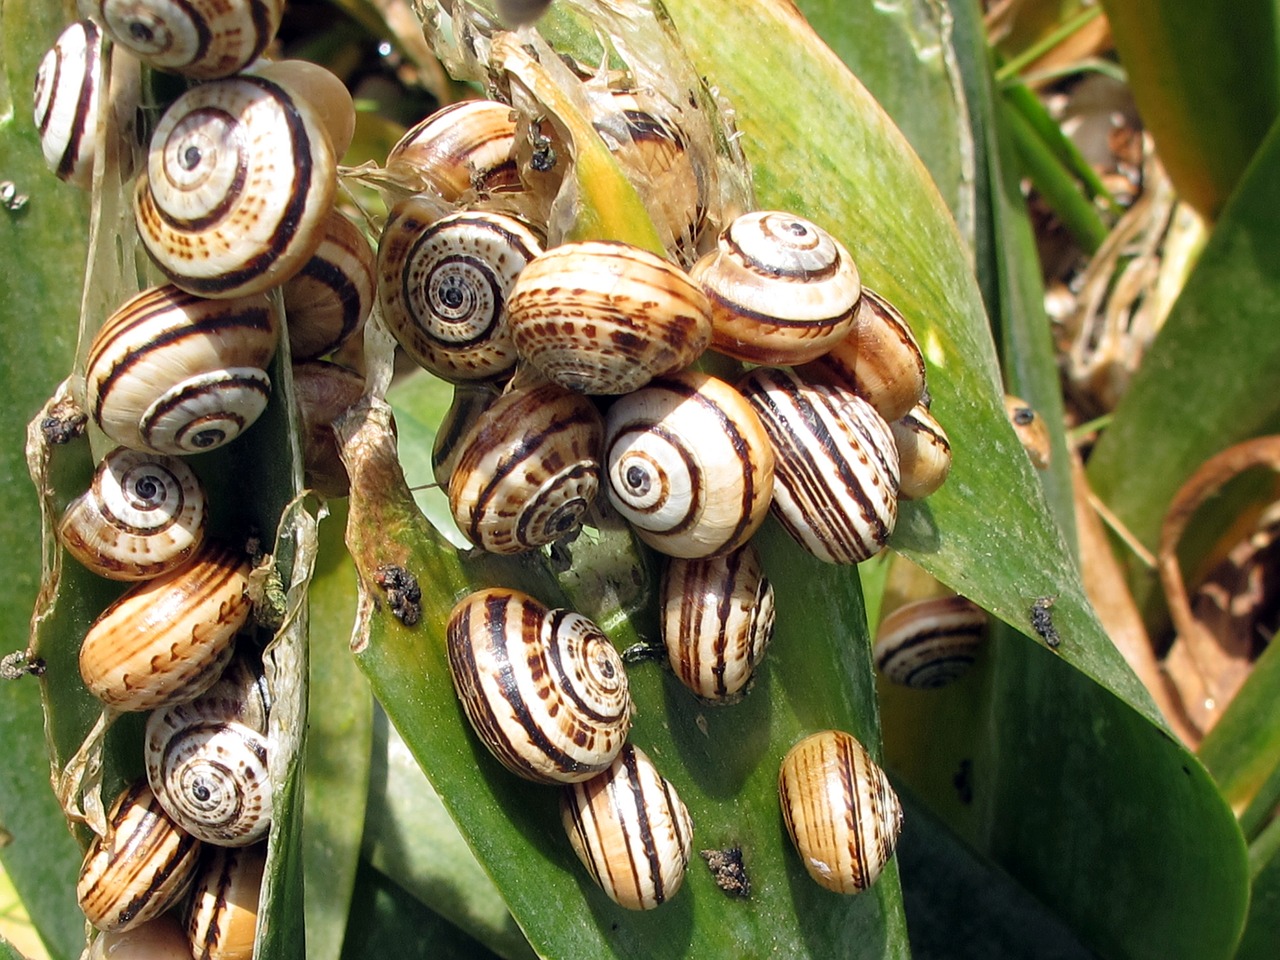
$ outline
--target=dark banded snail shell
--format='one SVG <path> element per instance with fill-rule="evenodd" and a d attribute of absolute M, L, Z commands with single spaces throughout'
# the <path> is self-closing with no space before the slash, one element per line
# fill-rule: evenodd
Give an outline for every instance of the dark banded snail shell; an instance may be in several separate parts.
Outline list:
<path fill-rule="evenodd" d="M 194 878 L 186 925 L 188 945 L 194 960 L 252 960 L 257 925 L 260 890 L 266 862 L 266 843 L 241 848 L 207 847 Z"/>
<path fill-rule="evenodd" d="M 291 359 L 295 363 L 320 357 L 336 351 L 360 332 L 373 306 L 376 284 L 373 250 L 357 226 L 336 209 L 325 220 L 323 239 L 316 251 L 297 274 L 284 284 L 283 292 Z"/>
<path fill-rule="evenodd" d="M 878 670 L 888 679 L 902 685 L 919 689 L 931 689 L 943 686 L 963 676 L 974 661 L 985 638 L 988 620 L 986 612 L 968 599 L 958 596 L 944 596 L 914 601 L 899 607 L 884 617 L 879 626 L 873 650 L 873 657 Z"/>
<path fill-rule="evenodd" d="M 951 469 L 951 447 L 947 435 L 930 411 L 922 404 L 917 404 L 905 416 L 889 424 L 899 453 L 900 476 L 900 496 L 907 499 L 922 499 L 934 493 L 945 481 Z"/>
<path fill-rule="evenodd" d="M 409 129 L 388 154 L 386 168 L 416 180 L 419 189 L 431 188 L 446 201 L 455 203 L 471 190 L 481 196 L 520 190 L 521 184 L 515 154 L 516 122 L 510 105 L 490 100 L 465 100 L 442 108 Z"/>
<path fill-rule="evenodd" d="M 101 79 L 103 42 L 100 29 L 92 20 L 75 21 L 63 31 L 42 60 L 37 70 L 34 92 L 34 120 L 47 166 L 60 178 L 87 190 L 91 185 L 94 161 L 98 153 L 97 128 Z"/>

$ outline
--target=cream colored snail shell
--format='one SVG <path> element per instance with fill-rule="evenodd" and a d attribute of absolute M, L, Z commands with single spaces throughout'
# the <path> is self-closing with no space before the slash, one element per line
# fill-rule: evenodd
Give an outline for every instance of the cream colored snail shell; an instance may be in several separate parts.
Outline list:
<path fill-rule="evenodd" d="M 160 806 L 145 781 L 137 781 L 116 797 L 108 814 L 106 833 L 93 841 L 83 861 L 77 886 L 77 899 L 88 921 L 102 931 L 122 931 L 140 925 L 175 903 L 187 889 L 201 849 L 200 842 L 180 828 Z"/>
<path fill-rule="evenodd" d="M 87 632 L 79 653 L 80 673 L 91 695 L 120 711 L 146 711 L 162 704 L 192 699 L 207 690 L 217 679 L 232 655 L 232 641 L 252 610 L 247 588 L 250 564 L 241 551 L 226 544 L 208 540 L 189 563 L 158 578 L 136 585 L 103 612 Z"/>
<path fill-rule="evenodd" d="M 779 793 L 786 828 L 808 873 L 822 887 L 840 893 L 855 894 L 872 885 L 894 852 L 902 818 L 901 805 L 885 774 L 856 739 L 843 731 L 830 730 L 810 735 L 792 747 L 782 762 L 779 779 Z"/>
<path fill-rule="evenodd" d="M 128 930 L 104 933 L 95 939 L 88 952 L 88 960 L 190 960 L 190 953 L 185 933 L 174 911 L 157 916 Z"/>
<path fill-rule="evenodd" d="M 716 558 L 696 560 L 669 560 L 661 584 L 662 636 L 673 671 L 682 683 L 705 702 L 728 705 L 742 699 L 772 636 L 775 620 L 774 591 L 764 573 L 758 551 L 749 543 L 734 551 Z"/>
<path fill-rule="evenodd" d="M 739 359 L 765 364 L 798 364 L 828 351 L 852 330 L 861 289 L 860 276 L 848 250 L 825 230 L 800 216 L 776 211 L 759 211 L 740 216 L 721 232 L 716 249 L 697 262 L 689 273 L 706 293 L 712 307 L 713 348 Z"/>
<path fill-rule="evenodd" d="M 106 454 L 96 469 L 90 489 L 72 502 L 63 514 L 57 535 L 69 553 L 94 572 L 109 579 L 131 581 L 154 578 L 185 563 L 202 542 L 206 525 L 206 492 L 192 469 L 181 459 L 118 447 Z"/>
<path fill-rule="evenodd" d="M 198 85 L 178 97 L 163 114 L 153 134 L 146 168 L 138 179 L 134 200 L 138 234 L 155 264 L 177 287 L 207 297 L 234 297 L 264 291 L 289 279 L 301 269 L 321 242 L 336 188 L 336 159 L 322 119 L 307 100 L 280 80 L 244 74 Z"/>
<path fill-rule="evenodd" d="M 451 404 L 437 430 L 432 451 L 433 479 L 443 490 L 448 491 L 453 473 L 468 437 L 480 417 L 499 397 L 488 384 L 456 384 L 454 388 Z"/>
<path fill-rule="evenodd" d="M 455 689 L 476 734 L 495 757 L 513 773 L 536 782 L 561 783 L 586 780 L 608 767 L 621 749 L 631 722 L 631 698 L 622 660 L 606 636 L 586 618 L 570 611 L 549 609 L 531 597 L 515 590 L 491 588 L 473 593 L 458 603 L 450 614 L 447 630 L 448 655 Z"/>
<path fill-rule="evenodd" d="M 590 399 L 552 383 L 504 394 L 480 415 L 463 444 L 449 486 L 450 507 L 458 527 L 473 544 L 491 553 L 518 554 L 554 542 L 577 529 L 599 490 L 604 433 L 603 420 Z"/>
<path fill-rule="evenodd" d="M 294 396 L 297 403 L 303 447 L 304 479 L 307 486 L 328 497 L 345 497 L 349 491 L 349 477 L 340 455 L 337 439 L 332 427 L 334 420 L 349 409 L 364 395 L 366 384 L 365 378 L 351 369 L 332 362 L 313 360 L 293 365 Z"/>
<path fill-rule="evenodd" d="M 900 496 L 906 499 L 922 499 L 931 495 L 944 483 L 951 469 L 952 457 L 949 440 L 942 427 L 923 404 L 917 404 L 905 416 L 889 424 L 899 453 L 900 475 Z"/>
<path fill-rule="evenodd" d="M 610 501 L 648 545 L 670 556 L 689 558 L 706 557 L 732 550 L 744 543 L 763 522 L 773 494 L 775 455 L 758 415 L 731 385 L 699 371 L 689 370 L 652 380 L 649 385 L 616 401 L 606 416 L 605 469 Z"/>
<path fill-rule="evenodd" d="M 986 612 L 968 599 L 958 596 L 943 596 L 914 601 L 897 608 L 885 617 L 879 625 L 873 650 L 873 658 L 877 668 L 886 678 L 901 685 L 918 689 L 932 689 L 949 684 L 965 674 L 976 658 L 986 635 L 988 620 Z"/>
<path fill-rule="evenodd" d="M 265 408 L 272 388 L 266 369 L 276 351 L 280 325 L 277 313 L 263 294 L 227 300 L 208 300 L 166 285 L 143 291 L 125 303 L 105 323 L 91 342 L 86 361 L 86 402 L 94 421 L 114 441 L 129 448 L 179 455 L 209 451 L 233 439 L 255 422 Z"/>
<path fill-rule="evenodd" d="M 277 82 L 287 89 L 292 97 L 305 99 L 328 136 L 335 158 L 341 159 L 353 140 L 356 120 L 356 112 L 353 97 L 343 81 L 328 69 L 318 64 L 299 59 L 270 60 L 258 59 L 243 72 Z"/>
<path fill-rule="evenodd" d="M 522 185 L 515 156 L 516 124 L 514 112 L 509 105 L 491 100 L 466 100 L 442 108 L 409 129 L 388 154 L 386 168 L 415 179 L 419 189 L 431 188 L 449 203 L 456 202 L 471 190 L 480 196 L 521 190 Z"/>
<path fill-rule="evenodd" d="M 187 943 L 193 960 L 252 960 L 256 932 L 261 884 L 266 863 L 266 843 L 260 843 L 249 847 L 235 848 L 207 846 L 193 881 L 186 923 Z"/>
<path fill-rule="evenodd" d="M 517 352 L 549 379 L 575 391 L 591 394 L 625 394 L 640 388 L 652 378 L 684 368 L 700 356 L 710 340 L 711 326 L 707 298 L 678 266 L 640 248 L 617 242 L 588 241 L 563 244 L 538 256 L 520 273 L 508 301 L 508 319 Z"/>
<path fill-rule="evenodd" d="M 101 30 L 92 20 L 75 21 L 64 30 L 43 58 L 37 70 L 34 92 L 34 120 L 47 166 L 60 178 L 87 190 L 91 185 L 93 166 L 98 150 L 97 133 L 103 46 Z"/>
<path fill-rule="evenodd" d="M 773 512 L 791 536 L 817 559 L 830 563 L 853 564 L 867 559 L 883 549 L 896 523 L 899 480 L 898 453 L 888 426 L 864 399 L 840 387 L 806 383 L 788 370 L 759 367 L 739 384 L 743 395 L 753 404 L 776 451 Z"/>
<path fill-rule="evenodd" d="M 1052 445 L 1049 431 L 1044 419 L 1030 404 L 1018 397 L 1006 394 L 1004 398 L 1006 413 L 1018 438 L 1035 467 L 1040 470 L 1048 469 L 1051 461 Z"/>
<path fill-rule="evenodd" d="M 692 836 L 692 820 L 672 784 L 661 776 L 644 751 L 627 743 L 608 769 L 588 781 L 564 787 L 561 796 L 561 818 L 573 849 L 594 880 L 612 900 L 629 910 L 654 909 L 674 896 L 682 884 L 689 859 Z"/>
<path fill-rule="evenodd" d="M 296 363 L 334 352 L 360 333 L 372 308 L 376 291 L 374 252 L 359 228 L 340 212 L 331 210 L 324 224 L 324 237 L 316 251 L 299 272 L 282 286 L 291 359 Z"/>

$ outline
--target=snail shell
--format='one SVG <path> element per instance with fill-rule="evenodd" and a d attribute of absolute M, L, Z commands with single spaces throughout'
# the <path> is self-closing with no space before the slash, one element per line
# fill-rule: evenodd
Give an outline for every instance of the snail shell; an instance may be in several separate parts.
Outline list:
<path fill-rule="evenodd" d="M 275 61 L 258 60 L 244 72 L 276 82 L 288 90 L 292 96 L 304 99 L 310 106 L 328 136 L 335 158 L 341 159 L 349 147 L 354 136 L 356 112 L 352 95 L 342 80 L 322 65 L 299 59 L 287 59 Z"/>
<path fill-rule="evenodd" d="M 738 359 L 767 364 L 797 364 L 816 357 L 832 348 L 853 329 L 861 288 L 860 277 L 851 255 L 839 241 L 814 223 L 792 214 L 774 211 L 757 211 L 740 216 L 721 232 L 716 249 L 697 262 L 689 273 L 711 300 L 713 331 L 712 347 Z"/>
<path fill-rule="evenodd" d="M 621 749 L 631 722 L 631 699 L 622 660 L 605 635 L 585 617 L 566 610 L 550 610 L 528 595 L 509 589 L 485 589 L 467 596 L 454 607 L 447 626 L 448 654 L 454 685 L 470 722 L 483 743 L 504 766 L 523 778 L 546 783 L 583 781 L 607 768 Z"/>
<path fill-rule="evenodd" d="M 191 960 L 186 936 L 174 913 L 165 913 L 127 930 L 104 933 L 95 939 L 88 952 L 88 960 Z"/>
<path fill-rule="evenodd" d="M 281 81 L 247 74 L 195 86 L 177 98 L 162 116 L 152 137 L 146 170 L 139 176 L 134 201 L 139 236 L 156 264 L 174 284 L 187 291 L 209 297 L 234 297 L 267 290 L 287 280 L 301 269 L 320 244 L 336 188 L 336 161 L 323 121 L 308 101 Z"/>
<path fill-rule="evenodd" d="M 707 299 L 678 266 L 639 248 L 616 242 L 589 241 L 563 244 L 538 256 L 521 272 L 508 301 L 509 326 L 518 353 L 550 379 L 572 390 L 590 394 L 623 394 L 636 390 L 654 377 L 681 369 L 700 357 L 710 340 L 711 328 Z"/>
<path fill-rule="evenodd" d="M 201 847 L 200 842 L 181 829 L 161 807 L 144 781 L 137 781 L 118 796 L 109 810 L 106 833 L 93 841 L 82 864 L 77 889 L 78 902 L 88 921 L 102 931 L 121 931 L 135 927 L 166 910 L 187 890 Z"/>
<path fill-rule="evenodd" d="M 892 423 L 908 414 L 923 398 L 926 385 L 926 369 L 922 353 L 907 323 L 899 311 L 879 294 L 864 286 L 853 330 L 828 352 L 802 367 L 798 372 L 806 380 L 831 383 L 850 389 L 867 400 L 886 422 Z"/>
<path fill-rule="evenodd" d="M 279 335 L 279 319 L 266 297 L 259 295 L 219 301 L 203 299 L 167 285 L 143 291 L 120 307 L 95 335 L 86 359 L 87 407 L 100 428 L 115 442 L 131 448 L 178 455 L 209 451 L 235 438 L 258 418 L 269 399 L 271 384 L 265 369 L 274 355 Z"/>
<path fill-rule="evenodd" d="M 333 421 L 358 401 L 365 392 L 365 377 L 336 363 L 314 360 L 293 365 L 294 395 L 297 402 L 303 446 L 306 485 L 325 496 L 344 497 L 349 493 L 349 478 L 339 452 L 337 438 L 332 428 Z"/>
<path fill-rule="evenodd" d="M 89 693 L 121 712 L 148 710 L 165 703 L 192 699 L 210 688 L 231 658 L 233 638 L 250 614 L 251 604 L 248 594 L 249 563 L 240 550 L 209 540 L 185 566 L 155 579 L 136 585 L 103 612 L 87 633 L 79 654 L 80 671 Z"/>
<path fill-rule="evenodd" d="M 474 545 L 493 553 L 516 554 L 553 542 L 576 530 L 598 491 L 605 425 L 590 399 L 552 383 L 507 393 L 481 414 L 464 443 L 449 485 L 450 508 L 460 529 Z"/>
<path fill-rule="evenodd" d="M 522 187 L 515 152 L 517 129 L 514 111 L 509 105 L 491 100 L 466 100 L 442 108 L 409 129 L 388 154 L 386 167 L 415 179 L 418 190 L 432 189 L 451 204 L 457 202 L 470 190 L 482 197 L 492 194 L 519 191 Z"/>
<path fill-rule="evenodd" d="M 1035 467 L 1041 470 L 1047 469 L 1051 461 L 1052 446 L 1048 427 L 1044 420 L 1030 404 L 1018 397 L 1006 394 L 1004 398 L 1006 412 L 1015 432 Z"/>
<path fill-rule="evenodd" d="M 693 824 L 673 785 L 662 777 L 644 752 L 628 743 L 606 771 L 587 781 L 564 787 L 561 797 L 561 818 L 573 849 L 596 882 L 610 898 L 627 909 L 642 910 L 655 908 L 676 894 L 683 882 L 690 854 Z"/>
<path fill-rule="evenodd" d="M 373 250 L 357 226 L 337 210 L 331 210 L 323 227 L 324 237 L 316 251 L 297 274 L 284 284 L 283 291 L 291 358 L 295 363 L 316 358 L 335 351 L 361 331 L 374 303 L 376 281 Z"/>
<path fill-rule="evenodd" d="M 91 185 L 94 160 L 98 150 L 97 134 L 103 43 L 100 28 L 90 20 L 79 20 L 67 27 L 44 56 L 37 70 L 34 92 L 34 122 L 40 137 L 46 164 L 60 178 L 87 190 Z"/>
<path fill-rule="evenodd" d="M 958 596 L 942 596 L 910 602 L 896 609 L 880 622 L 872 655 L 878 670 L 890 681 L 917 689 L 931 689 L 943 686 L 961 677 L 975 660 L 986 634 L 987 616 L 984 610 L 966 598 Z"/>
<path fill-rule="evenodd" d="M 775 476 L 773 512 L 792 537 L 815 557 L 825 562 L 850 564 L 864 561 L 884 547 L 896 523 L 899 480 L 898 453 L 888 426 L 864 399 L 840 387 L 806 383 L 789 371 L 758 367 L 743 380 L 740 389 L 756 410 L 775 449 L 777 464 Z"/>
<path fill-rule="evenodd" d="M 900 803 L 885 774 L 856 739 L 843 731 L 828 730 L 804 738 L 791 749 L 782 762 L 779 780 L 780 799 L 786 828 L 810 876 L 825 889 L 852 895 L 872 885 L 893 853 L 903 817 Z"/>
<path fill-rule="evenodd" d="M 182 565 L 202 542 L 206 524 L 205 491 L 194 471 L 180 459 L 117 447 L 104 456 L 95 472 L 90 489 L 67 506 L 58 529 L 59 539 L 73 556 L 92 571 L 109 579 L 129 581 L 150 579 Z"/>
<path fill-rule="evenodd" d="M 151 67 L 199 79 L 211 79 L 229 76 L 251 63 L 273 39 L 280 23 L 284 7 L 282 0 L 246 0 L 234 4 L 211 0 L 92 0 L 88 6 L 115 43 L 128 50 Z"/>
<path fill-rule="evenodd" d="M 496 379 L 510 372 L 518 357 L 508 331 L 507 298 L 518 275 L 542 250 L 541 240 L 526 221 L 500 214 L 468 211 L 437 219 L 433 201 L 415 196 L 395 205 L 388 218 L 379 244 L 377 264 L 384 322 L 408 355 L 418 364 L 452 382 Z"/>
<path fill-rule="evenodd" d="M 705 373 L 690 370 L 653 380 L 648 386 L 616 401 L 606 417 L 605 463 L 610 501 L 647 544 L 674 557 L 697 558 L 730 551 L 746 542 L 763 521 L 773 492 L 774 456 L 767 434 L 754 410 L 733 387 Z"/>
<path fill-rule="evenodd" d="M 480 417 L 497 399 L 497 395 L 486 385 L 455 384 L 451 404 L 437 430 L 432 451 L 433 479 L 446 492 L 465 443 Z"/>
<path fill-rule="evenodd" d="M 207 847 L 193 882 L 191 900 L 187 915 L 187 940 L 193 960 L 252 960 L 261 884 L 266 862 L 266 843 L 242 848 Z"/>
<path fill-rule="evenodd" d="M 764 574 L 758 551 L 750 543 L 722 557 L 698 560 L 670 559 L 665 572 L 661 590 L 662 632 L 670 663 L 680 681 L 698 696 L 711 703 L 730 704 L 742 699 L 771 637 L 775 619 L 773 588 Z"/>
<path fill-rule="evenodd" d="M 907 499 L 922 499 L 932 494 L 944 483 L 950 471 L 952 459 L 949 439 L 939 423 L 923 404 L 917 404 L 910 412 L 890 425 L 899 455 L 900 473 L 900 496 Z"/>

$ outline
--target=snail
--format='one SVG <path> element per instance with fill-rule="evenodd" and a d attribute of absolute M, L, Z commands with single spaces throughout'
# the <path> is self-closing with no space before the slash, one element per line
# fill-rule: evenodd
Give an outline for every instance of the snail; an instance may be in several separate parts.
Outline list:
<path fill-rule="evenodd" d="M 591 394 L 626 394 L 638 389 L 652 378 L 681 369 L 700 357 L 711 337 L 711 322 L 706 298 L 679 267 L 645 250 L 618 242 L 588 241 L 567 243 L 547 251 L 528 264 L 515 283 L 507 304 L 510 329 L 518 354 L 551 380 L 575 391 Z"/>
<path fill-rule="evenodd" d="M 251 63 L 274 38 L 284 11 L 284 0 L 247 0 L 237 3 L 221 3 L 209 0 L 88 0 L 88 7 L 114 42 L 154 68 L 204 80 L 229 76 Z"/>
<path fill-rule="evenodd" d="M 501 378 L 515 366 L 517 355 L 509 334 L 506 302 L 518 274 L 542 251 L 542 241 L 526 221 L 500 214 L 470 211 L 439 218 L 437 204 L 423 197 L 412 197 L 393 206 L 379 242 L 377 262 L 380 300 L 385 323 L 407 354 L 418 364 L 453 383 Z"/>
<path fill-rule="evenodd" d="M 450 508 L 461 532 L 475 545 L 492 553 L 517 554 L 555 541 L 576 530 L 598 491 L 604 435 L 603 420 L 589 399 L 552 383 L 506 393 L 481 414 L 461 447 L 449 486 Z"/>
<path fill-rule="evenodd" d="M 292 97 L 305 100 L 327 134 L 335 158 L 341 159 L 354 138 L 356 111 L 354 101 L 344 82 L 332 72 L 321 65 L 300 59 L 267 60 L 261 59 L 249 66 L 244 73 L 276 82 L 288 90 Z"/>
<path fill-rule="evenodd" d="M 1004 398 L 1006 413 L 1018 438 L 1035 467 L 1040 470 L 1047 469 L 1051 461 L 1052 446 L 1050 434 L 1044 418 L 1027 402 L 1016 396 L 1006 394 Z"/>
<path fill-rule="evenodd" d="M 186 926 L 190 954 L 196 960 L 252 960 L 261 884 L 266 862 L 266 843 L 243 848 L 207 847 L 195 875 Z"/>
<path fill-rule="evenodd" d="M 866 889 L 874 882 L 893 853 L 901 826 L 902 808 L 883 770 L 873 761 L 863 746 L 852 735 L 835 729 L 809 735 L 792 747 L 782 762 L 779 779 L 779 794 L 786 828 L 810 876 L 825 889 L 852 895 Z"/>
<path fill-rule="evenodd" d="M 187 889 L 201 849 L 200 842 L 180 828 L 158 803 L 145 781 L 139 780 L 117 795 L 108 814 L 106 832 L 91 843 L 82 865 L 77 886 L 77 900 L 88 921 L 102 931 L 124 931 L 141 924 L 172 906 Z"/>
<path fill-rule="evenodd" d="M 775 456 L 758 415 L 733 387 L 705 373 L 690 370 L 653 380 L 648 386 L 617 400 L 606 416 L 605 467 L 610 501 L 648 545 L 671 556 L 693 558 L 728 552 L 746 542 L 764 520 L 773 490 Z"/>
<path fill-rule="evenodd" d="M 431 188 L 448 203 L 455 203 L 471 190 L 482 197 L 492 194 L 518 191 L 522 187 L 515 155 L 516 125 L 514 112 L 509 105 L 491 100 L 465 100 L 442 108 L 409 129 L 387 155 L 387 171 L 401 173 L 419 190 Z"/>
<path fill-rule="evenodd" d="M 297 274 L 282 286 L 291 358 L 295 363 L 319 357 L 337 350 L 361 331 L 373 305 L 376 282 L 372 248 L 357 226 L 337 210 L 331 210 L 323 226 L 323 239 L 316 251 Z"/>
<path fill-rule="evenodd" d="M 902 685 L 919 689 L 931 689 L 943 686 L 961 677 L 973 663 L 986 634 L 987 616 L 984 610 L 966 598 L 953 595 L 918 600 L 902 605 L 883 618 L 878 628 L 873 653 L 876 668 L 888 679 Z"/>
<path fill-rule="evenodd" d="M 364 395 L 365 377 L 337 363 L 313 360 L 293 365 L 294 396 L 297 403 L 305 472 L 304 480 L 307 486 L 328 497 L 345 497 L 349 491 L 349 477 L 340 456 L 337 439 L 332 427 L 333 422 Z"/>
<path fill-rule="evenodd" d="M 433 479 L 446 492 L 465 441 L 482 413 L 497 400 L 497 396 L 487 384 L 456 384 L 454 388 L 451 404 L 436 432 L 432 453 Z"/>
<path fill-rule="evenodd" d="M 267 290 L 296 275 L 320 244 L 336 188 L 336 159 L 320 113 L 284 79 L 244 74 L 195 86 L 178 97 L 163 114 L 151 138 L 147 166 L 138 179 L 133 203 L 139 236 L 155 264 L 177 287 L 207 297 L 235 297 Z"/>
<path fill-rule="evenodd" d="M 871 404 L 886 422 L 891 423 L 907 415 L 923 398 L 926 385 L 926 369 L 922 353 L 909 326 L 899 311 L 883 297 L 864 285 L 853 329 L 828 352 L 801 367 L 797 372 L 806 380 L 832 383 L 856 392 Z"/>
<path fill-rule="evenodd" d="M 738 359 L 767 364 L 798 364 L 821 355 L 845 337 L 854 326 L 861 289 L 860 276 L 848 249 L 821 227 L 793 214 L 776 211 L 758 211 L 739 216 L 720 233 L 716 248 L 691 267 L 690 276 L 700 285 L 711 303 L 714 348 Z"/>
<path fill-rule="evenodd" d="M 63 31 L 43 58 L 37 70 L 34 91 L 34 120 L 47 166 L 60 178 L 87 190 L 91 185 L 94 161 L 98 151 L 97 132 L 103 46 L 101 30 L 92 20 L 75 21 Z"/>
<path fill-rule="evenodd" d="M 806 383 L 790 371 L 762 367 L 750 372 L 739 386 L 743 394 L 754 406 L 775 449 L 777 463 L 772 510 L 792 538 L 823 562 L 850 564 L 868 559 L 883 548 L 896 523 L 899 476 L 898 452 L 888 427 L 864 399 L 840 387 Z"/>
<path fill-rule="evenodd" d="M 670 782 L 663 778 L 643 751 L 627 743 L 608 769 L 591 779 L 564 787 L 561 796 L 561 818 L 573 849 L 594 880 L 611 899 L 629 910 L 654 909 L 675 895 L 682 884 L 690 855 L 692 824 L 687 809 Z"/>
<path fill-rule="evenodd" d="M 185 933 L 174 912 L 168 912 L 126 930 L 107 932 L 96 938 L 88 951 L 87 960 L 192 960 Z"/>
<path fill-rule="evenodd" d="M 202 542 L 206 525 L 206 492 L 192 469 L 181 459 L 118 447 L 106 454 L 96 469 L 90 489 L 69 504 L 58 526 L 58 537 L 68 552 L 92 571 L 109 579 L 130 581 L 151 579 L 185 563 Z"/>
<path fill-rule="evenodd" d="M 247 588 L 250 564 L 241 551 L 224 543 L 208 540 L 187 564 L 158 578 L 136 585 L 105 610 L 90 628 L 80 648 L 79 661 L 81 675 L 90 693 L 118 711 L 139 711 L 199 696 L 216 681 L 232 655 L 232 641 L 252 610 Z"/>
<path fill-rule="evenodd" d="M 758 551 L 749 543 L 725 556 L 699 560 L 669 560 L 661 586 L 662 633 L 670 664 L 680 681 L 704 701 L 728 705 L 742 699 L 770 640 L 775 617 L 773 588 L 764 574 Z"/>
<path fill-rule="evenodd" d="M 631 722 L 631 699 L 622 660 L 605 635 L 585 617 L 565 610 L 550 610 L 530 596 L 514 590 L 493 588 L 474 592 L 454 606 L 447 625 L 448 656 L 454 685 L 467 717 L 487 749 L 511 772 L 536 782 L 561 783 L 585 780 L 607 768 L 621 749 Z"/>
<path fill-rule="evenodd" d="M 939 423 L 923 404 L 918 404 L 905 415 L 889 424 L 898 451 L 900 471 L 900 497 L 913 500 L 927 498 L 944 483 L 950 471 L 952 459 L 949 439 Z"/>

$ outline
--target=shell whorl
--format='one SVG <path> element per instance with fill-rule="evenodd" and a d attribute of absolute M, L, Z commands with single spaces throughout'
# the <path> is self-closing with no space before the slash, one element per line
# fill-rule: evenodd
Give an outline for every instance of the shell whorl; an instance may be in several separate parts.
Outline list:
<path fill-rule="evenodd" d="M 416 179 L 419 189 L 432 188 L 446 201 L 455 203 L 471 190 L 481 196 L 520 190 L 521 184 L 515 153 L 517 127 L 512 108 L 506 104 L 489 100 L 466 100 L 442 108 L 409 129 L 388 154 L 386 168 L 400 171 Z"/>
<path fill-rule="evenodd" d="M 902 417 L 889 425 L 899 454 L 900 472 L 900 495 L 907 499 L 922 499 L 934 493 L 945 481 L 951 469 L 952 457 L 950 442 L 943 428 L 923 404 L 918 404 Z"/>
<path fill-rule="evenodd" d="M 975 660 L 985 638 L 988 621 L 986 612 L 968 599 L 958 596 L 943 596 L 906 603 L 889 614 L 880 622 L 873 650 L 873 658 L 877 668 L 886 678 L 898 684 L 919 689 L 931 689 L 947 685 L 965 674 Z"/>
<path fill-rule="evenodd" d="M 338 210 L 331 210 L 325 222 L 323 240 L 301 270 L 283 285 L 283 293 L 291 359 L 296 363 L 317 358 L 337 350 L 360 332 L 372 308 L 376 291 L 374 253 L 369 243 L 356 225 Z"/>
<path fill-rule="evenodd" d="M 46 164 L 60 178 L 86 189 L 91 186 L 93 166 L 98 150 L 97 134 L 103 43 L 101 32 L 96 24 L 87 19 L 74 22 L 66 28 L 43 58 L 37 70 L 34 89 L 34 122 L 40 137 Z"/>
<path fill-rule="evenodd" d="M 257 924 L 261 885 L 266 863 L 266 843 L 241 848 L 207 847 L 194 879 L 186 923 L 187 943 L 193 960 L 251 960 Z"/>

